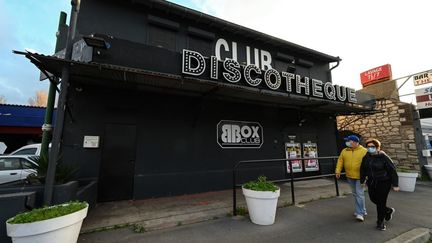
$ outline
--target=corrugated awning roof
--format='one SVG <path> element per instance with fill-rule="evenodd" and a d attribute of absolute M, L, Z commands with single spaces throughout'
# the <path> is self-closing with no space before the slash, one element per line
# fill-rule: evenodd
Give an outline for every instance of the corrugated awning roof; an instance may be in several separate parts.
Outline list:
<path fill-rule="evenodd" d="M 287 93 L 276 92 L 252 87 L 248 87 L 234 84 L 169 74 L 115 65 L 98 63 L 86 63 L 74 61 L 67 61 L 56 57 L 30 53 L 18 53 L 23 54 L 33 62 L 36 66 L 57 76 L 61 76 L 62 67 L 65 65 L 70 65 L 70 75 L 73 77 L 72 82 L 78 79 L 82 82 L 96 85 L 107 86 L 116 86 L 135 87 L 140 86 L 140 89 L 160 92 L 181 93 L 189 95 L 211 96 L 240 102 L 257 103 L 264 105 L 278 106 L 292 108 L 312 112 L 330 113 L 339 115 L 344 114 L 353 114 L 374 112 L 373 107 L 356 104 L 344 103 Z"/>
<path fill-rule="evenodd" d="M 13 127 L 41 127 L 44 122 L 45 107 L 39 107 L 20 105 L 0 104 L 0 126 Z"/>

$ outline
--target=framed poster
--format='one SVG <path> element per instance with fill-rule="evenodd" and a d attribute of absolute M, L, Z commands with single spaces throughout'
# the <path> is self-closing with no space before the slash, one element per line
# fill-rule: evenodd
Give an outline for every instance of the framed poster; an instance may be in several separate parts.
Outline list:
<path fill-rule="evenodd" d="M 303 152 L 304 158 L 314 158 L 318 157 L 317 145 L 316 143 L 306 142 L 308 143 L 303 143 Z M 314 159 L 307 159 L 309 160 L 304 160 L 305 166 L 305 170 L 306 172 L 315 171 L 319 171 L 319 164 L 318 160 Z"/>
<path fill-rule="evenodd" d="M 285 144 L 286 156 L 286 158 L 293 159 L 297 158 L 301 158 L 301 147 L 300 143 L 291 142 Z M 293 160 L 291 161 L 293 169 L 293 173 L 302 172 L 303 170 L 302 161 L 300 160 Z M 287 172 L 290 173 L 291 167 L 290 169 L 289 163 L 288 161 L 286 162 L 287 166 Z"/>

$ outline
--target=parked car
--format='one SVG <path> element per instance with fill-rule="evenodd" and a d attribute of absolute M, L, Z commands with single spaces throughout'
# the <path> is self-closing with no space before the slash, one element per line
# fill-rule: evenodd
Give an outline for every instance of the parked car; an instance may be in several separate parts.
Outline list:
<path fill-rule="evenodd" d="M 9 154 L 12 155 L 35 155 L 40 156 L 41 150 L 41 143 L 35 143 L 37 144 L 32 144 L 24 146 L 16 150 Z M 51 144 L 49 144 L 49 148 L 51 148 Z"/>
<path fill-rule="evenodd" d="M 0 155 L 0 184 L 12 183 L 26 180 L 30 174 L 35 174 L 36 172 L 33 168 L 36 163 L 31 157 L 24 155 Z"/>

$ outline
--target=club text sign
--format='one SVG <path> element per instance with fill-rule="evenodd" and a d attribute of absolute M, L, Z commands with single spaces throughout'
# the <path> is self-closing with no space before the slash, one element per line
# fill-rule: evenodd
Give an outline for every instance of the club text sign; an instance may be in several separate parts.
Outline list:
<path fill-rule="evenodd" d="M 208 77 L 202 77 L 214 80 L 221 80 L 230 83 L 258 87 L 280 92 L 284 92 L 336 101 L 355 103 L 357 102 L 355 90 L 344 86 L 334 85 L 329 82 L 324 82 L 320 80 L 308 77 L 303 77 L 297 74 L 286 72 L 280 72 L 272 68 L 266 61 L 262 67 L 267 68 L 266 71 L 254 64 L 249 64 L 245 66 L 240 65 L 235 59 L 227 59 L 220 61 L 217 56 L 205 57 L 198 52 L 184 49 L 182 59 L 182 73 L 187 75 L 196 76 L 208 75 Z M 261 58 L 265 61 L 270 59 L 270 56 L 266 54 Z"/>
<path fill-rule="evenodd" d="M 221 120 L 217 125 L 217 143 L 223 148 L 260 148 L 263 143 L 263 128 L 259 123 L 255 122 L 236 121 L 226 120 Z"/>

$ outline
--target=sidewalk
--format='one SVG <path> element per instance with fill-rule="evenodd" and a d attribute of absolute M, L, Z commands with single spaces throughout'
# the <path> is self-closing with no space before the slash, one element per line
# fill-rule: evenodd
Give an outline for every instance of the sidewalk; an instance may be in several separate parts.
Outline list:
<path fill-rule="evenodd" d="M 232 190 L 219 191 L 197 194 L 153 199 L 102 203 L 98 204 L 96 208 L 90 211 L 83 224 L 81 233 L 85 233 L 129 226 L 133 226 L 142 228 L 148 231 L 161 229 L 209 220 L 225 217 L 232 212 Z M 295 182 L 295 194 L 297 203 L 306 202 L 319 199 L 332 197 L 336 195 L 334 181 L 323 179 L 317 180 Z M 289 183 L 281 184 L 281 195 L 278 203 L 279 207 L 291 205 L 291 192 Z M 243 195 L 240 189 L 237 192 L 238 207 L 246 207 Z M 349 186 L 344 183 L 339 183 L 340 194 L 342 195 L 350 192 Z"/>
<path fill-rule="evenodd" d="M 313 198 L 317 199 L 335 195 L 334 186 L 331 182 L 323 180 L 318 187 L 312 185 L 310 180 L 303 185 L 296 185 L 297 201 L 308 202 L 278 209 L 275 225 L 269 226 L 258 226 L 251 223 L 248 217 L 227 217 L 226 213 L 230 211 L 231 198 L 226 195 L 232 195 L 229 191 L 178 197 L 167 199 L 157 199 L 137 201 L 130 205 L 136 204 L 141 205 L 128 212 L 137 213 L 138 208 L 142 207 L 151 210 L 149 202 L 153 202 L 153 212 L 147 212 L 140 215 L 153 215 L 166 214 L 165 219 L 178 219 L 179 215 L 169 213 L 178 213 L 182 210 L 171 210 L 175 204 L 190 210 L 198 207 L 206 214 L 219 208 L 224 215 L 216 216 L 205 222 L 187 225 L 189 221 L 178 221 L 175 226 L 161 230 L 146 232 L 153 229 L 137 227 L 141 225 L 146 225 L 146 220 L 131 227 L 84 234 L 80 235 L 79 242 L 218 242 L 351 242 L 385 242 L 391 240 L 395 242 L 412 242 L 411 239 L 423 239 L 414 242 L 425 242 L 429 235 L 429 230 L 432 226 L 432 186 L 424 185 L 417 185 L 415 193 L 402 192 L 390 194 L 389 205 L 396 208 L 394 219 L 388 223 L 388 230 L 384 232 L 375 229 L 376 211 L 374 206 L 367 197 L 366 202 L 368 214 L 364 223 L 357 222 L 352 215 L 353 207 L 353 201 L 351 196 L 335 197 L 323 200 L 309 201 Z M 290 202 L 290 193 L 287 188 L 283 189 L 287 193 L 283 193 L 282 203 Z M 347 184 L 340 183 L 341 193 L 350 191 Z M 86 226 L 90 225 L 91 219 L 96 220 L 93 212 L 85 223 Z M 120 212 L 117 207 L 113 207 L 114 212 L 105 212 L 112 215 Z M 105 204 L 97 207 L 106 209 Z M 224 193 L 227 201 L 222 201 Z M 128 214 L 132 218 L 136 218 L 136 215 Z M 170 207 L 163 203 L 171 202 Z M 187 203 L 196 203 L 189 207 Z M 210 196 L 211 200 L 203 200 Z M 220 200 L 217 204 L 213 199 Z M 238 200 L 243 196 L 238 194 Z M 216 205 L 222 206 L 212 208 Z"/>

